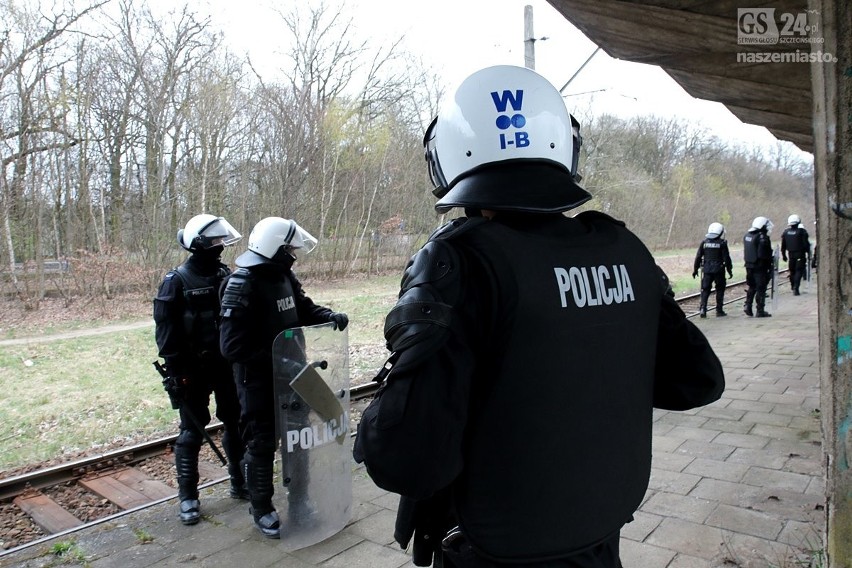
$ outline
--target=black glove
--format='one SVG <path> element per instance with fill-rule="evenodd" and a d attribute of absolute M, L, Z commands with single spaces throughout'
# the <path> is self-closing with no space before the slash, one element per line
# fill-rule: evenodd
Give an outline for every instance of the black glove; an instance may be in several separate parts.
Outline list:
<path fill-rule="evenodd" d="M 698 271 L 694 271 L 692 274 L 692 277 L 695 278 L 697 277 L 698 273 Z"/>
<path fill-rule="evenodd" d="M 732 271 L 729 270 L 728 273 L 728 278 L 731 279 L 733 278 L 733 275 Z"/>
<path fill-rule="evenodd" d="M 783 261 L 787 261 L 788 259 L 787 260 L 787 255 L 785 254 L 783 255 L 782 256 Z"/>
<path fill-rule="evenodd" d="M 339 312 L 332 312 L 329 316 L 329 322 L 335 323 L 335 329 L 342 331 L 347 327 L 349 321 L 348 317 L 345 313 Z"/>

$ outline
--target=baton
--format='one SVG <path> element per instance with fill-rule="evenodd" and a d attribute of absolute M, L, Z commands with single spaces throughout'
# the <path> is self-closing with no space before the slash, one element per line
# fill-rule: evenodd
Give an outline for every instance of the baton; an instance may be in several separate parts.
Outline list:
<path fill-rule="evenodd" d="M 221 462 L 223 466 L 228 464 L 226 459 L 206 430 L 200 423 L 188 407 L 181 400 L 179 406 L 179 410 L 183 411 L 196 430 L 200 432 L 206 442 L 211 448 Z M 165 368 L 161 365 L 159 361 L 154 361 L 153 364 L 160 375 L 167 380 L 171 379 L 168 374 Z"/>

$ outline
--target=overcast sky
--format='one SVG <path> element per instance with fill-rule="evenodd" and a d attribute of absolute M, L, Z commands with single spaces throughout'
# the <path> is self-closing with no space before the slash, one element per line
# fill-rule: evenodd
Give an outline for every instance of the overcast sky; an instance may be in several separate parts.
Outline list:
<path fill-rule="evenodd" d="M 430 0 L 426 2 L 411 2 L 399 0 L 346 0 L 346 6 L 358 31 L 372 42 L 389 42 L 402 37 L 407 50 L 419 56 L 441 72 L 449 86 L 478 69 L 493 64 L 524 65 L 524 6 L 533 6 L 534 37 L 542 38 L 535 42 L 535 69 L 558 87 L 562 87 L 597 47 L 544 0 Z M 755 144 L 770 148 L 776 140 L 765 128 L 744 124 L 720 104 L 692 98 L 659 67 L 614 60 L 600 50 L 564 91 L 567 107 L 578 116 L 607 112 L 623 116 L 638 115 L 678 116 L 689 120 L 732 144 Z M 216 26 L 222 28 L 229 44 L 238 52 L 248 52 L 254 61 L 270 72 L 275 68 L 275 53 L 287 51 L 279 15 L 271 7 L 287 12 L 291 0 L 272 2 L 268 0 L 190 0 L 190 5 L 212 15 Z M 328 7 L 337 7 L 341 0 L 324 0 Z M 811 161 L 811 155 L 795 150 L 804 159 Z M 316 0 L 300 0 L 299 5 L 314 4 Z"/>

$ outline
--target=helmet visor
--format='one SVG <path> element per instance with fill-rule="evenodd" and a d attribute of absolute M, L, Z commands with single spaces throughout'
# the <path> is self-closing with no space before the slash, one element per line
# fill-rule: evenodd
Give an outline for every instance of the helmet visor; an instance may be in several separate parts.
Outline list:
<path fill-rule="evenodd" d="M 223 218 L 219 217 L 200 230 L 199 234 L 203 239 L 206 248 L 222 245 L 223 246 L 229 246 L 239 241 L 242 237 L 240 233 Z"/>
<path fill-rule="evenodd" d="M 448 192 L 447 182 L 440 165 L 436 147 L 436 138 L 435 133 L 437 122 L 437 116 L 431 123 L 427 129 L 423 141 L 429 177 L 434 187 L 433 194 L 437 197 L 442 197 Z"/>
<path fill-rule="evenodd" d="M 318 240 L 307 231 L 294 222 L 292 224 L 293 234 L 285 239 L 289 244 L 292 247 L 306 254 L 311 252 L 318 244 Z"/>

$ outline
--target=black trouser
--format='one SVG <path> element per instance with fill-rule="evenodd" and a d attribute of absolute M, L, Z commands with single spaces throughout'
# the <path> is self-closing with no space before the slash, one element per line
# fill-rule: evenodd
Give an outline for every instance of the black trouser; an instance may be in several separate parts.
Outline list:
<path fill-rule="evenodd" d="M 758 313 L 765 312 L 765 305 L 767 289 L 771 276 L 771 268 L 752 268 L 746 267 L 746 281 L 748 286 L 746 295 L 745 306 L 748 311 L 750 311 L 755 303 Z"/>
<path fill-rule="evenodd" d="M 272 370 L 267 373 L 253 371 L 247 372 L 243 365 L 234 365 L 234 374 L 241 406 L 240 429 L 246 448 L 245 466 L 247 487 L 255 518 L 275 510 L 272 501 L 274 490 L 272 475 L 275 454 L 279 447 L 279 434 L 276 422 L 276 399 Z M 308 482 L 307 452 L 301 451 L 290 454 L 282 451 L 282 484 L 288 488 L 288 506 L 304 505 L 308 496 Z M 307 424 L 309 408 L 292 392 L 287 398 L 290 408 L 286 409 L 288 421 L 286 428 L 303 426 Z M 301 403 L 298 409 L 293 404 L 297 400 Z"/>
<path fill-rule="evenodd" d="M 275 402 L 271 368 L 248 370 L 245 365 L 235 364 L 234 369 L 234 379 L 239 396 L 240 406 L 240 432 L 246 451 L 243 467 L 253 515 L 256 520 L 275 509 L 271 500 L 274 494 L 273 473 L 276 445 L 275 410 Z"/>
<path fill-rule="evenodd" d="M 788 256 L 789 260 L 788 264 L 789 272 L 789 278 L 792 290 L 799 291 L 800 284 L 802 280 L 806 276 L 807 264 L 806 256 L 804 252 L 788 252 Z"/>
<path fill-rule="evenodd" d="M 709 297 L 714 284 L 715 288 L 716 309 L 717 313 L 723 311 L 724 298 L 724 294 L 726 287 L 726 281 L 724 271 L 712 273 L 704 272 L 702 276 L 700 302 L 700 310 L 702 313 L 706 312 Z"/>
<path fill-rule="evenodd" d="M 240 477 L 238 465 L 244 454 L 244 447 L 239 435 L 239 427 L 240 405 L 230 366 L 222 358 L 200 359 L 197 366 L 189 376 L 189 384 L 179 412 L 180 418 L 180 433 L 175 444 L 175 453 L 180 499 L 197 498 L 197 486 L 199 478 L 197 462 L 199 453 L 205 439 L 188 414 L 189 412 L 203 429 L 212 421 L 209 407 L 211 393 L 214 397 L 216 405 L 215 416 L 223 423 L 224 429 L 222 440 L 224 452 L 229 463 L 229 475 Z"/>

